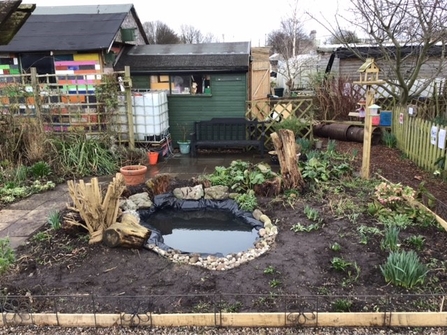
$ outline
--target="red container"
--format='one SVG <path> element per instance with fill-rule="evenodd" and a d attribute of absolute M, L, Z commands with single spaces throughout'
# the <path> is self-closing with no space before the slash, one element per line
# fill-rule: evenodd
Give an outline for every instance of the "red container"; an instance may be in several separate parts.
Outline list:
<path fill-rule="evenodd" d="M 372 116 L 372 125 L 376 126 L 380 124 L 380 115 L 376 115 Z"/>

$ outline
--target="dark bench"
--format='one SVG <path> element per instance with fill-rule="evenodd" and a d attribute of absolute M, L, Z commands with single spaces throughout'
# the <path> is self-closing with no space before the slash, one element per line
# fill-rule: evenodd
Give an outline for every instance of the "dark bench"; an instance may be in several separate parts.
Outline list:
<path fill-rule="evenodd" d="M 202 148 L 234 148 L 257 147 L 263 157 L 264 153 L 265 131 L 265 123 L 256 120 L 252 121 L 244 118 L 214 118 L 207 121 L 198 121 L 194 122 L 194 131 L 191 135 L 191 148 L 190 152 L 192 157 L 197 157 L 197 149 Z"/>

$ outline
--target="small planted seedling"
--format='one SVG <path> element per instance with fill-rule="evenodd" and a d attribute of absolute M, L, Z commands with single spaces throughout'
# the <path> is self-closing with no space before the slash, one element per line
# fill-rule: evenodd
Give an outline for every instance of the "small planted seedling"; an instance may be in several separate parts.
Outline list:
<path fill-rule="evenodd" d="M 352 306 L 352 301 L 342 298 L 334 301 L 332 305 L 334 312 L 350 312 L 350 310 Z"/>
<path fill-rule="evenodd" d="M 3 238 L 5 239 L 0 239 L 0 274 L 4 273 L 5 272 L 14 264 L 15 260 L 15 254 L 10 244 L 10 240 L 7 238 Z"/>
<path fill-rule="evenodd" d="M 398 250 L 400 246 L 399 241 L 399 237 L 400 229 L 396 226 L 387 226 L 386 230 L 385 231 L 383 240 L 381 242 L 381 246 L 382 250 L 394 251 Z"/>
<path fill-rule="evenodd" d="M 333 257 L 333 258 L 331 261 L 332 268 L 333 268 L 338 271 L 345 272 L 352 264 L 342 258 L 338 257 Z"/>
<path fill-rule="evenodd" d="M 317 223 L 308 225 L 310 226 L 305 226 L 300 223 L 297 223 L 291 227 L 291 230 L 295 232 L 295 233 L 302 232 L 310 232 L 314 230 L 318 230 L 320 227 Z"/>
<path fill-rule="evenodd" d="M 268 266 L 264 269 L 264 274 L 270 274 L 268 275 L 275 274 L 279 274 L 280 272 L 276 270 L 273 266 L 270 265 Z"/>
<path fill-rule="evenodd" d="M 339 243 L 335 242 L 334 243 L 330 245 L 330 249 L 333 251 L 339 252 L 341 249 L 341 247 Z"/>
<path fill-rule="evenodd" d="M 422 250 L 423 247 L 425 242 L 425 238 L 423 236 L 419 235 L 412 235 L 406 239 L 406 242 L 417 250 L 419 251 Z"/>
<path fill-rule="evenodd" d="M 51 212 L 48 218 L 48 222 L 51 227 L 53 230 L 57 230 L 61 228 L 61 217 L 59 212 L 58 211 L 54 211 L 52 212 Z"/>
<path fill-rule="evenodd" d="M 306 216 L 309 220 L 318 223 L 320 223 L 324 220 L 320 217 L 320 213 L 315 209 L 307 205 L 306 205 L 304 209 L 304 212 Z"/>
<path fill-rule="evenodd" d="M 280 286 L 281 285 L 281 281 L 277 279 L 273 279 L 271 280 L 270 280 L 269 284 L 271 288 L 275 288 Z"/>

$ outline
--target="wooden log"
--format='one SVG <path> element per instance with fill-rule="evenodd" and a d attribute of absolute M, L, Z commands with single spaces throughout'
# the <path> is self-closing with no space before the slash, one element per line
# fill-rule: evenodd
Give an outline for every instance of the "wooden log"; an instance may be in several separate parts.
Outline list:
<path fill-rule="evenodd" d="M 297 150 L 294 133 L 288 129 L 281 129 L 277 132 L 275 132 L 270 135 L 276 151 L 280 165 L 281 174 L 283 179 L 282 186 L 284 190 L 295 189 L 301 191 L 304 186 L 304 181 L 298 167 L 298 161 Z"/>
<path fill-rule="evenodd" d="M 127 213 L 123 214 L 121 222 L 117 222 L 113 224 L 108 228 L 104 231 L 103 238 L 103 243 L 109 247 L 119 247 L 133 248 L 137 249 L 142 247 L 149 237 L 151 233 L 149 229 L 139 224 L 138 219 L 134 216 L 130 214 Z"/>

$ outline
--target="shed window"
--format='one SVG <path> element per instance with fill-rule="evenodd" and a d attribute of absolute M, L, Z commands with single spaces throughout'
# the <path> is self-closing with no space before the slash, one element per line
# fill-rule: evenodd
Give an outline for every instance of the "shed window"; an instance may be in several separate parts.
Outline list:
<path fill-rule="evenodd" d="M 211 94 L 211 84 L 210 75 L 205 74 L 201 73 L 181 73 L 177 74 L 167 75 L 163 74 L 155 75 L 151 76 L 150 85 L 150 90 L 168 90 L 170 94 Z"/>
<path fill-rule="evenodd" d="M 185 74 L 171 75 L 171 88 L 172 86 L 171 94 L 211 94 L 211 84 L 210 75 L 203 74 L 199 73 L 191 73 L 189 74 Z"/>

